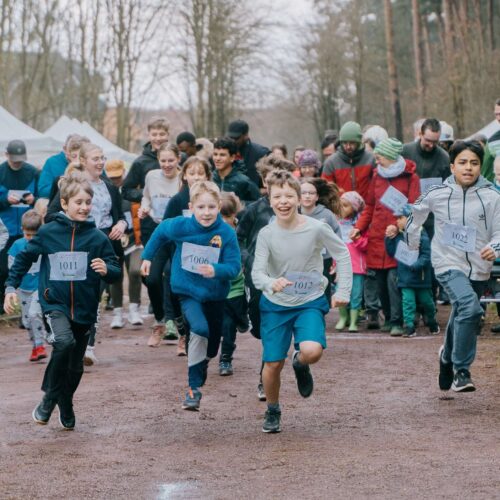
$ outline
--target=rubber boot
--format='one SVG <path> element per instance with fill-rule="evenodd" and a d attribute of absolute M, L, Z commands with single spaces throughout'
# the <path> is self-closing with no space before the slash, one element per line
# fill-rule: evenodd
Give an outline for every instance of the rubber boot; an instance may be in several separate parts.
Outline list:
<path fill-rule="evenodd" d="M 359 310 L 357 309 L 351 309 L 350 312 L 350 319 L 349 332 L 357 332 L 358 330 L 357 324 L 358 322 L 359 314 Z"/>
<path fill-rule="evenodd" d="M 343 306 L 342 306 L 340 307 L 339 308 L 339 320 L 335 326 L 336 330 L 342 331 L 340 330 L 342 330 L 347 326 L 349 318 L 348 315 L 347 307 Z"/>

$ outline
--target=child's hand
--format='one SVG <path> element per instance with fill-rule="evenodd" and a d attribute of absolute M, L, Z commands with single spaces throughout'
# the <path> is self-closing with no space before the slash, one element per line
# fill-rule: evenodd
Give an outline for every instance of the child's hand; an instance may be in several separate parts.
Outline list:
<path fill-rule="evenodd" d="M 334 295 L 331 299 L 331 307 L 333 308 L 338 307 L 345 306 L 350 302 L 348 301 L 342 300 L 338 298 Z"/>
<path fill-rule="evenodd" d="M 91 267 L 94 271 L 104 277 L 107 273 L 107 268 L 106 264 L 103 260 L 99 258 L 96 258 L 91 261 Z"/>
<path fill-rule="evenodd" d="M 272 287 L 273 292 L 280 292 L 284 290 L 287 286 L 289 286 L 293 285 L 293 283 L 285 278 L 284 277 L 280 277 L 273 282 Z"/>
<path fill-rule="evenodd" d="M 149 260 L 143 260 L 140 270 L 142 276 L 146 277 L 150 275 L 151 261 Z"/>
<path fill-rule="evenodd" d="M 149 215 L 150 210 L 151 209 L 147 208 L 140 207 L 137 214 L 139 219 L 144 219 L 145 217 Z"/>
<path fill-rule="evenodd" d="M 4 310 L 7 314 L 11 314 L 15 311 L 15 307 L 18 303 L 17 296 L 17 294 L 13 292 L 14 293 L 8 293 L 5 295 L 4 304 Z"/>
<path fill-rule="evenodd" d="M 109 234 L 109 238 L 112 240 L 117 240 L 121 238 L 122 237 L 127 226 L 126 222 L 124 220 L 120 220 L 113 226 L 111 231 Z"/>
<path fill-rule="evenodd" d="M 215 277 L 215 270 L 213 266 L 209 264 L 203 264 L 198 266 L 198 270 L 203 277 L 207 278 L 211 278 Z"/>
<path fill-rule="evenodd" d="M 386 229 L 385 236 L 391 239 L 392 239 L 398 235 L 399 231 L 396 225 L 388 225 Z"/>
<path fill-rule="evenodd" d="M 493 261 L 496 259 L 496 255 L 494 250 L 489 246 L 485 246 L 480 252 L 480 255 L 483 260 L 489 261 Z"/>
<path fill-rule="evenodd" d="M 350 231 L 349 235 L 349 238 L 353 241 L 354 241 L 360 238 L 361 235 L 361 231 L 359 229 L 355 228 L 354 228 Z"/>

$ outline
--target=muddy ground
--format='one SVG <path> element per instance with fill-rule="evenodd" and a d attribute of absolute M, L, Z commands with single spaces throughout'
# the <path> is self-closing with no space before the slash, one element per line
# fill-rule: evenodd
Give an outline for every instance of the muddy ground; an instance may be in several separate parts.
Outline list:
<path fill-rule="evenodd" d="M 175 346 L 163 345 L 156 349 L 146 347 L 147 328 L 127 327 L 122 330 L 109 330 L 110 313 L 106 313 L 96 352 L 100 364 L 87 369 L 75 398 L 77 426 L 73 433 L 60 430 L 56 413 L 48 426 L 38 426 L 31 421 L 31 411 L 42 395 L 39 389 L 46 362 L 28 363 L 29 347 L 26 331 L 1 325 L 0 340 L 0 498 L 137 499 L 192 498 L 196 499 L 367 498 L 454 498 L 492 499 L 500 497 L 500 338 L 490 335 L 488 325 L 479 341 L 478 354 L 472 372 L 478 391 L 444 398 L 437 388 L 437 352 L 443 336 L 431 337 L 421 328 L 419 337 L 412 339 L 393 338 L 379 333 L 329 334 L 329 347 L 320 363 L 313 368 L 316 383 L 314 395 L 306 401 L 297 394 L 290 362 L 285 365 L 282 390 L 283 433 L 274 435 L 262 434 L 261 427 L 265 404 L 257 400 L 256 389 L 260 344 L 249 335 L 239 335 L 233 377 L 218 377 L 216 363 L 211 364 L 200 413 L 183 411 L 180 407 L 186 384 L 186 359 L 175 356 Z M 446 321 L 447 307 L 440 307 L 441 326 Z M 328 317 L 328 332 L 333 332 L 334 313 Z"/>

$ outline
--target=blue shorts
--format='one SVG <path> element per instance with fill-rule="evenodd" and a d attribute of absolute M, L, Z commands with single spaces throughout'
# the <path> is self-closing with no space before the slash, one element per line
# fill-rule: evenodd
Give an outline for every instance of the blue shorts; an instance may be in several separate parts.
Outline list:
<path fill-rule="evenodd" d="M 324 317 L 329 311 L 329 305 L 324 295 L 312 301 L 299 306 L 282 306 L 272 303 L 263 294 L 260 301 L 261 321 L 261 338 L 263 346 L 263 362 L 274 362 L 286 359 L 293 335 L 295 348 L 298 350 L 300 343 L 306 341 L 318 342 L 322 347 L 326 349 L 325 321 Z"/>

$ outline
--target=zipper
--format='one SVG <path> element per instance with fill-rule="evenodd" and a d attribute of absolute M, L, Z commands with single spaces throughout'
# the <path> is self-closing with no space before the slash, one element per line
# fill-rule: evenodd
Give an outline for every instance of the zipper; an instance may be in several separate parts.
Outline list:
<path fill-rule="evenodd" d="M 463 225 L 466 226 L 465 219 L 465 206 L 467 189 L 465 190 L 463 190 Z M 469 264 L 470 269 L 468 278 L 470 279 L 471 278 L 472 270 L 472 266 L 470 261 L 469 258 L 468 252 L 465 252 L 466 259 L 468 264 Z"/>
<path fill-rule="evenodd" d="M 74 320 L 74 288 L 73 281 L 71 281 L 70 284 L 70 293 L 71 313 L 71 319 Z M 75 224 L 73 227 L 71 240 L 70 251 L 73 252 L 74 250 L 74 240 L 76 228 Z"/>

